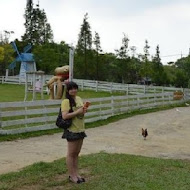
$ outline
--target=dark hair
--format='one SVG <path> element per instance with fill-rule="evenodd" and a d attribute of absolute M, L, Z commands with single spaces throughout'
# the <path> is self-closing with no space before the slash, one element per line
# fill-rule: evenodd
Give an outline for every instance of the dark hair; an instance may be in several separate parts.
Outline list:
<path fill-rule="evenodd" d="M 66 85 L 66 98 L 69 99 L 71 109 L 73 106 L 76 106 L 76 102 L 75 101 L 71 96 L 69 93 L 69 90 L 76 89 L 78 89 L 78 85 L 74 82 L 70 81 L 72 82 L 68 82 Z"/>

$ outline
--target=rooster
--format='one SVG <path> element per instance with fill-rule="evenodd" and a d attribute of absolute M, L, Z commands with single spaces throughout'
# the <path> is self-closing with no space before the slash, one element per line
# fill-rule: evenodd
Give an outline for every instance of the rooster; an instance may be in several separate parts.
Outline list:
<path fill-rule="evenodd" d="M 148 137 L 148 132 L 146 128 L 145 131 L 142 127 L 142 135 L 144 138 L 145 141 L 146 139 L 147 135 Z"/>

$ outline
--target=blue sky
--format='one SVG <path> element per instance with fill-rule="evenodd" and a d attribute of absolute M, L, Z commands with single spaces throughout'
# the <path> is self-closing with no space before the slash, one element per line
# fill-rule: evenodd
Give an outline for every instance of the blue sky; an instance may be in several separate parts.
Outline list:
<path fill-rule="evenodd" d="M 166 55 L 182 54 L 187 55 L 189 50 L 190 44 L 190 1 L 184 0 L 150 0 L 152 1 L 144 0 L 74 0 L 40 0 L 40 6 L 45 9 L 50 23 L 54 32 L 54 39 L 57 43 L 62 40 L 74 45 L 77 43 L 78 35 L 84 14 L 87 12 L 89 13 L 89 21 L 91 25 L 92 35 L 96 31 L 98 32 L 101 38 L 102 47 L 104 51 L 114 52 L 114 50 L 119 48 L 121 44 L 121 40 L 124 32 L 129 37 L 130 41 L 129 46 L 137 46 L 137 53 L 142 53 L 145 39 L 149 41 L 151 55 L 155 53 L 156 45 L 159 43 L 163 62 L 173 61 L 180 57 L 180 55 L 169 57 L 163 57 Z M 1 20 L 0 25 L 0 31 L 7 30 L 12 30 L 16 32 L 11 38 L 19 38 L 24 32 L 24 20 L 23 15 L 26 4 L 26 0 L 0 0 L 0 16 Z M 35 4 L 38 0 L 34 0 Z"/>

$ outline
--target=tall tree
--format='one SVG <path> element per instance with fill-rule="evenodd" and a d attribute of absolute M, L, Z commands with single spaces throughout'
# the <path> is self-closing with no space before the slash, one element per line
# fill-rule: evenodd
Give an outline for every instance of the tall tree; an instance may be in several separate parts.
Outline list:
<path fill-rule="evenodd" d="M 136 53 L 136 48 L 137 50 L 136 46 L 131 46 L 130 48 L 132 55 L 132 57 L 135 57 Z"/>
<path fill-rule="evenodd" d="M 0 62 L 4 60 L 4 48 L 2 47 L 0 47 Z"/>
<path fill-rule="evenodd" d="M 129 82 L 129 78 L 130 62 L 130 58 L 128 54 L 129 52 L 129 41 L 130 41 L 128 37 L 124 34 L 123 38 L 122 39 L 122 44 L 120 48 L 121 49 L 116 50 L 116 54 L 118 59 L 117 58 L 118 70 L 119 72 L 121 77 L 121 81 L 119 82 Z"/>
<path fill-rule="evenodd" d="M 163 67 L 162 66 L 160 55 L 160 49 L 158 44 L 156 48 L 156 53 L 154 57 L 152 59 L 153 66 L 152 64 L 154 72 L 161 71 L 159 70 Z"/>
<path fill-rule="evenodd" d="M 188 77 L 187 81 L 188 79 L 188 88 L 190 88 L 190 55 L 186 56 L 188 57 L 184 57 L 180 59 L 178 59 L 175 63 L 175 65 L 180 69 L 184 71 L 185 75 L 189 76 Z"/>
<path fill-rule="evenodd" d="M 166 74 L 164 73 L 164 69 L 161 61 L 160 54 L 160 49 L 158 44 L 156 48 L 156 53 L 155 55 L 152 59 L 152 76 L 151 76 L 153 83 L 157 84 L 155 85 L 160 85 L 164 84 L 166 79 L 165 78 Z"/>
<path fill-rule="evenodd" d="M 88 68 L 87 59 L 87 54 L 89 54 L 92 47 L 92 38 L 91 29 L 90 25 L 88 21 L 88 13 L 86 13 L 83 20 L 83 24 L 81 26 L 77 47 L 77 53 L 82 56 L 84 56 L 84 77 L 87 77 L 87 66 Z"/>
<path fill-rule="evenodd" d="M 146 82 L 149 78 L 150 78 L 152 73 L 152 69 L 150 59 L 149 57 L 150 55 L 149 51 L 150 47 L 148 43 L 148 40 L 145 40 L 144 53 L 141 57 L 142 58 L 142 62 L 141 71 L 140 70 L 141 77 L 145 77 Z"/>
<path fill-rule="evenodd" d="M 99 69 L 99 64 L 98 66 L 99 62 L 99 55 L 102 51 L 100 41 L 100 37 L 98 33 L 96 31 L 95 34 L 94 41 L 96 56 L 96 80 L 99 80 L 99 71 L 98 73 Z"/>
<path fill-rule="evenodd" d="M 143 58 L 144 62 L 148 62 L 149 60 L 150 53 L 149 52 L 150 47 L 148 43 L 148 40 L 145 40 L 144 53 L 144 54 Z"/>
<path fill-rule="evenodd" d="M 125 59 L 129 57 L 128 53 L 129 51 L 129 41 L 130 41 L 128 37 L 128 35 L 127 37 L 125 33 L 122 39 L 122 44 L 119 50 L 116 50 L 116 55 L 117 53 L 118 58 Z"/>
<path fill-rule="evenodd" d="M 9 44 L 10 36 L 15 33 L 13 32 L 15 31 L 9 31 L 5 30 L 2 32 L 0 32 L 0 45 Z"/>
<path fill-rule="evenodd" d="M 60 66 L 67 65 L 69 61 L 69 45 L 62 41 L 60 44 L 54 43 L 48 43 L 41 45 L 36 45 L 33 50 L 34 56 L 37 64 L 37 68 L 44 71 L 48 74 L 54 74 L 54 71 L 56 67 Z"/>
<path fill-rule="evenodd" d="M 13 60 L 14 59 L 13 56 L 14 52 L 13 49 L 10 44 L 2 44 L 4 45 L 0 45 L 1 52 L 0 55 L 1 58 L 0 63 L 0 75 L 5 75 L 5 71 L 8 66 L 8 64 L 10 64 Z"/>
<path fill-rule="evenodd" d="M 22 40 L 28 43 L 35 45 L 43 44 L 48 42 L 52 42 L 53 38 L 53 33 L 50 25 L 47 21 L 47 17 L 45 11 L 40 9 L 39 4 L 36 5 L 36 7 L 34 7 L 33 2 L 32 0 L 28 0 L 27 3 L 24 18 L 25 16 L 25 33 L 22 37 Z"/>

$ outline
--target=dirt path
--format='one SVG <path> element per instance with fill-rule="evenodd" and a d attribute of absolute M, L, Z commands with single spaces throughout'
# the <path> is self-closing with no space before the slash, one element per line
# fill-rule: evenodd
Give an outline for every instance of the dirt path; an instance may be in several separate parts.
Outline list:
<path fill-rule="evenodd" d="M 175 109 L 157 112 L 144 115 L 140 115 L 118 121 L 99 128 L 89 129 L 87 131 L 88 138 L 85 139 L 81 154 L 85 154 L 96 153 L 101 151 L 105 151 L 111 153 L 123 153 L 155 157 L 169 158 L 190 159 L 190 147 L 189 149 L 190 141 L 190 107 L 186 107 L 184 108 L 178 108 L 179 112 Z M 66 156 L 66 141 L 61 139 L 61 134 L 59 134 L 30 138 L 31 139 L 20 140 L 9 142 L 0 142 L 0 174 L 18 170 L 28 165 L 41 161 L 49 162 Z M 142 139 L 141 132 L 141 127 L 148 128 L 149 135 L 146 141 Z"/>

